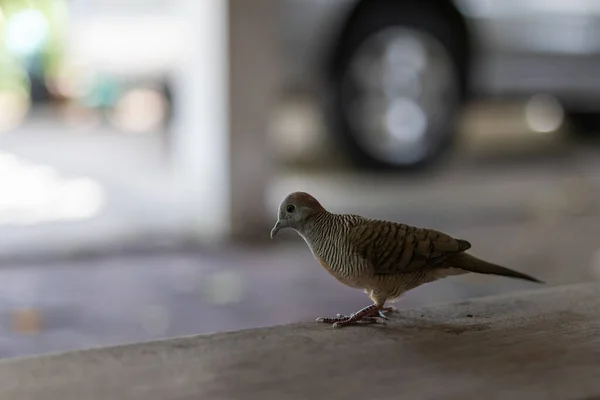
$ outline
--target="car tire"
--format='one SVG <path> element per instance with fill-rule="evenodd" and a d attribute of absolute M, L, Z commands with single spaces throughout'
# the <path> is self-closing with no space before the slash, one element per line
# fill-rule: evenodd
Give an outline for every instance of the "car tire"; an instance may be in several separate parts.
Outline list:
<path fill-rule="evenodd" d="M 567 110 L 567 115 L 572 127 L 572 134 L 577 137 L 585 138 L 589 137 L 594 138 L 598 137 L 597 133 L 600 129 L 600 112 L 596 111 L 589 111 L 587 112 L 583 111 Z"/>
<path fill-rule="evenodd" d="M 429 3 L 409 2 L 379 2 L 360 11 L 345 30 L 340 42 L 332 80 L 333 132 L 354 163 L 361 167 L 395 170 L 419 168 L 431 164 L 449 150 L 455 135 L 455 121 L 465 94 L 466 70 L 466 37 L 454 21 L 439 9 Z"/>

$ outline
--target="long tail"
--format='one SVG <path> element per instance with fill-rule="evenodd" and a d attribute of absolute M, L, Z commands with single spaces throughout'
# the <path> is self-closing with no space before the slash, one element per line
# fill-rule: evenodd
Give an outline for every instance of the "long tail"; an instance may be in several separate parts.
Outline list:
<path fill-rule="evenodd" d="M 454 259 L 454 266 L 467 271 L 476 273 L 497 275 L 521 279 L 539 283 L 546 283 L 542 281 L 530 276 L 504 267 L 487 262 L 469 254 L 465 253 L 462 253 Z"/>

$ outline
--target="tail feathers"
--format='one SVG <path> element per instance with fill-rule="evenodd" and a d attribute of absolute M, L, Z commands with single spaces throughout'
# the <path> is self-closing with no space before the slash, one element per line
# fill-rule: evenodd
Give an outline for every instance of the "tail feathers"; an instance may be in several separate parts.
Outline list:
<path fill-rule="evenodd" d="M 457 239 L 458 244 L 459 246 L 458 251 L 463 252 L 471 248 L 471 243 L 465 240 L 459 239 Z"/>
<path fill-rule="evenodd" d="M 463 253 L 458 256 L 458 262 L 453 266 L 467 271 L 476 273 L 496 275 L 521 279 L 538 283 L 546 283 L 542 281 L 530 276 L 507 268 L 484 261 L 467 253 Z"/>

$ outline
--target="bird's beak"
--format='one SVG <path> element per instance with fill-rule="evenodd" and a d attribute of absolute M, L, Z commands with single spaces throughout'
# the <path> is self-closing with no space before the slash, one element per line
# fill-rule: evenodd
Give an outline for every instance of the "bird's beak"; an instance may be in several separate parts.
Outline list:
<path fill-rule="evenodd" d="M 275 238 L 274 237 L 278 232 L 281 228 L 281 222 L 279 221 L 277 221 L 275 225 L 272 229 L 270 233 L 270 234 L 271 239 Z"/>

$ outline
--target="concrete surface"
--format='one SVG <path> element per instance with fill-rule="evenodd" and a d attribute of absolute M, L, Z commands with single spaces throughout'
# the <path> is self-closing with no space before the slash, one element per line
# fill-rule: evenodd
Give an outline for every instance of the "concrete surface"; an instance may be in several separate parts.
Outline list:
<path fill-rule="evenodd" d="M 183 190 L 169 174 L 160 132 L 135 136 L 101 128 L 89 130 L 67 125 L 48 116 L 37 115 L 17 131 L 0 135 L 0 332 L 0 358 L 12 357 L 192 334 L 265 326 L 313 319 L 319 313 L 349 312 L 365 305 L 364 293 L 341 286 L 320 268 L 298 236 L 285 231 L 273 242 L 268 237 L 269 226 L 250 232 L 263 245 L 246 248 L 231 246 L 211 250 L 186 247 L 193 229 Z M 273 210 L 288 191 L 300 189 L 312 191 L 333 211 L 357 213 L 435 228 L 472 241 L 476 254 L 539 277 L 554 285 L 600 279 L 600 155 L 597 145 L 564 146 L 562 155 L 542 156 L 532 151 L 530 159 L 497 161 L 463 158 L 452 160 L 432 172 L 414 175 L 361 173 L 331 169 L 314 171 L 283 169 L 273 181 L 268 201 Z M 503 278 L 468 276 L 443 280 L 409 292 L 397 307 L 410 308 L 427 304 L 519 290 L 530 287 L 525 283 Z M 81 214 L 81 206 L 92 215 L 49 221 L 59 214 Z M 84 257 L 95 253 L 99 258 Z"/>
<path fill-rule="evenodd" d="M 355 326 L 338 329 L 315 322 L 201 336 L 196 336 L 32 358 L 0 361 L 0 398 L 8 400 L 133 399 L 155 400 L 228 399 L 302 399 L 315 398 L 338 399 L 479 399 L 483 396 L 495 399 L 572 399 L 595 398 L 599 396 L 600 322 L 597 311 L 600 306 L 600 284 L 584 284 L 531 291 L 513 295 L 470 300 L 401 312 L 386 326 Z"/>
<path fill-rule="evenodd" d="M 368 298 L 362 291 L 342 286 L 319 266 L 304 243 L 298 241 L 289 244 L 273 242 L 270 249 L 247 249 L 235 248 L 212 254 L 195 252 L 154 254 L 124 255 L 55 263 L 14 265 L 0 269 L 0 358 L 14 357 L 158 339 L 168 337 L 253 328 L 312 320 L 320 314 L 350 313 L 368 304 Z M 395 305 L 401 309 L 492 294 L 511 292 L 538 287 L 534 283 L 506 278 L 474 275 L 450 278 L 425 285 L 409 292 Z M 590 269 L 561 268 L 556 264 L 565 262 L 563 258 L 547 253 L 553 263 L 545 263 L 525 257 L 519 251 L 507 257 L 495 256 L 482 247 L 479 253 L 541 278 L 553 285 L 560 283 L 590 281 Z M 570 241 L 568 245 L 572 252 L 581 252 L 581 267 L 585 263 L 586 247 L 597 243 L 578 242 L 576 247 Z"/>
<path fill-rule="evenodd" d="M 364 306 L 368 300 L 363 292 L 340 285 L 320 267 L 301 238 L 292 232 L 283 231 L 275 240 L 268 240 L 264 245 L 247 247 L 233 246 L 219 249 L 186 251 L 167 251 L 159 248 L 135 254 L 105 254 L 101 257 L 0 263 L 0 358 L 79 349 L 84 347 L 159 339 L 163 337 L 216 332 L 311 320 L 321 314 L 347 313 Z M 433 208 L 428 216 L 425 206 L 438 200 L 422 197 L 425 204 L 412 213 L 406 208 L 370 210 L 409 223 L 430 226 L 472 242 L 474 254 L 540 278 L 552 285 L 586 282 L 600 279 L 600 214 L 593 207 L 573 216 L 577 208 L 571 200 L 556 209 L 523 208 L 523 214 L 491 213 L 468 217 L 468 208 L 450 210 L 444 215 Z M 410 291 L 396 306 L 400 308 L 412 308 L 433 303 L 528 289 L 537 285 L 512 279 L 474 275 L 444 279 Z M 33 309 L 37 322 L 27 329 L 14 322 L 29 314 Z M 332 195 L 333 208 L 343 207 Z M 348 208 L 352 208 L 351 199 L 344 199 Z M 255 234 L 269 237 L 267 230 Z M 580 194 L 570 200 L 584 199 Z"/>

